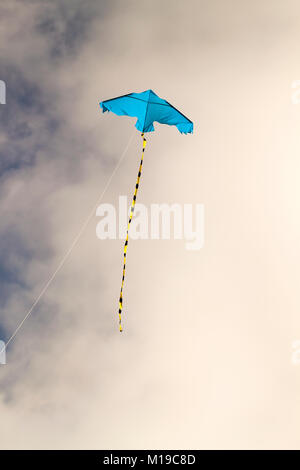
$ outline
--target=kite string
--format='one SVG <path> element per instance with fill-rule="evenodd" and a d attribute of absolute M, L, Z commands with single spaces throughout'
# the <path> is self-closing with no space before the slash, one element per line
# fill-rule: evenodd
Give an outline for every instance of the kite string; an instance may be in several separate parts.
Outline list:
<path fill-rule="evenodd" d="M 123 270 L 121 286 L 120 292 L 119 303 L 119 329 L 121 333 L 123 331 L 122 324 L 122 320 L 123 298 L 123 290 L 125 277 L 127 249 L 129 236 L 129 230 L 133 215 L 136 201 L 137 194 L 139 186 L 142 169 L 142 167 L 146 143 L 147 142 L 144 136 L 144 132 L 141 135 L 143 139 L 143 144 L 142 155 L 139 168 L 136 185 L 132 201 L 128 223 L 124 248 L 123 254 L 124 258 L 123 263 Z"/>
<path fill-rule="evenodd" d="M 122 154 L 106 184 L 102 192 L 95 205 L 84 222 L 76 236 L 55 270 L 46 283 L 38 296 L 28 311 L 23 319 L 9 338 L 5 345 L 0 351 L 0 355 L 2 354 L 8 345 L 14 338 L 24 323 L 31 314 L 33 310 L 43 296 L 54 279 L 63 266 L 80 238 L 85 229 L 89 223 L 108 188 L 114 176 L 125 156 L 133 139 L 135 132 L 134 130 Z"/>

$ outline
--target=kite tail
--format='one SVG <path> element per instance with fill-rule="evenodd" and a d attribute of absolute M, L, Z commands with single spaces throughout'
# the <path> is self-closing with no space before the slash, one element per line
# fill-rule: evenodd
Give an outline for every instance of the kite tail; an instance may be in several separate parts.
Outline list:
<path fill-rule="evenodd" d="M 120 293 L 119 304 L 119 329 L 121 333 L 123 331 L 122 324 L 122 319 L 123 297 L 123 290 L 125 277 L 126 261 L 127 250 L 128 242 L 129 231 L 130 225 L 134 211 L 136 200 L 138 190 L 141 176 L 144 153 L 146 145 L 146 140 L 143 132 L 141 135 L 143 139 L 143 144 L 142 155 L 139 168 L 135 189 L 131 206 L 127 229 L 126 238 L 124 246 L 124 254 L 123 271 L 121 287 Z"/>

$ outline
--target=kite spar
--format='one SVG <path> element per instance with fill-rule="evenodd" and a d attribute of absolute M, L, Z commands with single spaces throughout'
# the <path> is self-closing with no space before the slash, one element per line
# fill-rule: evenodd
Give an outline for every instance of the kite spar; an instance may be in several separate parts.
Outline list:
<path fill-rule="evenodd" d="M 140 163 L 136 185 L 130 210 L 123 255 L 124 257 L 122 278 L 119 302 L 119 309 L 118 313 L 119 319 L 119 329 L 122 333 L 123 288 L 124 287 L 129 230 L 133 215 L 141 176 L 144 153 L 146 146 L 146 140 L 143 133 L 155 131 L 153 124 L 155 122 L 170 125 L 175 125 L 180 132 L 186 134 L 193 132 L 193 123 L 185 116 L 167 101 L 162 99 L 151 90 L 140 93 L 132 93 L 104 101 L 100 102 L 100 106 L 104 112 L 111 111 L 118 115 L 125 115 L 139 118 L 138 119 L 135 126 L 141 133 L 143 140 L 143 144 L 142 155 Z"/>

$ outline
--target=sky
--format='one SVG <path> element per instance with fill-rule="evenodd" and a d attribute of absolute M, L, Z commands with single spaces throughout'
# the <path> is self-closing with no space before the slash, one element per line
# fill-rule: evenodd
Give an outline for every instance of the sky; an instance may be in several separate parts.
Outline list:
<path fill-rule="evenodd" d="M 7 86 L 6 104 L 0 106 L 0 340 L 7 341 L 56 269 L 104 189 L 129 141 L 130 145 L 105 194 L 103 203 L 118 204 L 119 195 L 131 196 L 140 157 L 141 137 L 134 127 L 135 119 L 100 113 L 99 101 L 128 93 L 151 89 L 174 105 L 194 122 L 194 135 L 183 136 L 174 128 L 157 124 L 148 139 L 138 200 L 145 205 L 156 203 L 204 204 L 205 210 L 205 244 L 199 251 L 187 251 L 182 240 L 133 240 L 129 246 L 124 299 L 124 333 L 118 333 L 117 314 L 122 262 L 122 240 L 98 240 L 96 211 L 68 259 L 7 349 L 7 365 L 0 365 L 0 449 L 284 449 L 299 448 L 299 403 L 300 365 L 293 362 L 293 342 L 300 339 L 299 302 L 300 249 L 299 136 L 300 107 L 292 103 L 292 83 L 299 78 L 300 4 L 295 0 L 227 0 L 147 1 L 2 0 L 0 6 L 0 78 Z"/>

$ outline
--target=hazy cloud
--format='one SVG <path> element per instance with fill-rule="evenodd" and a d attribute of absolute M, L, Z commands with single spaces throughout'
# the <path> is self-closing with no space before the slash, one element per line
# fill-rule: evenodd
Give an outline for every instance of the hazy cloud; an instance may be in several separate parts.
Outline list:
<path fill-rule="evenodd" d="M 97 216 L 90 223 L 71 256 L 8 349 L 6 366 L 0 366 L 0 448 L 246 448 L 299 447 L 299 375 L 290 362 L 290 344 L 299 330 L 299 245 L 298 201 L 299 109 L 290 105 L 290 82 L 300 77 L 298 58 L 300 8 L 296 1 L 239 2 L 234 0 L 205 2 L 71 1 L 7 1 L 0 5 L 0 78 L 7 83 L 7 105 L 1 105 L 0 113 L 0 339 L 7 340 L 58 265 L 102 191 L 133 131 L 134 120 L 99 113 L 98 100 L 150 88 L 182 109 L 195 123 L 195 135 L 186 137 L 163 125 L 149 138 L 139 198 L 144 203 L 203 203 L 205 207 L 205 247 L 197 252 L 187 252 L 180 241 L 137 241 L 130 243 L 125 292 L 124 335 L 118 334 L 116 313 L 122 262 L 120 241 L 100 241 L 96 236 Z M 141 147 L 140 137 L 137 132 L 127 155 L 102 202 L 116 203 L 120 194 L 132 195 Z"/>

